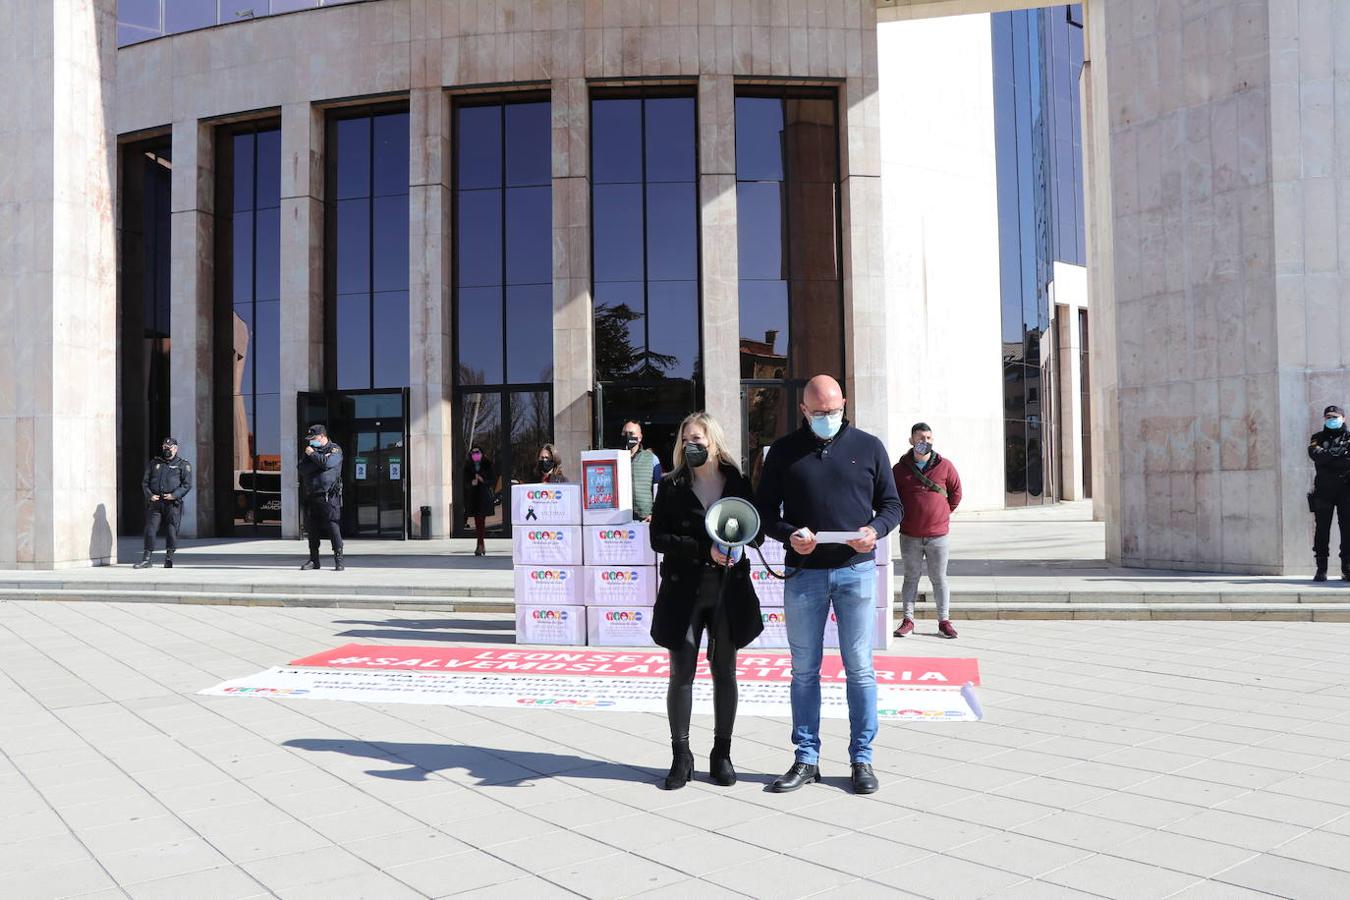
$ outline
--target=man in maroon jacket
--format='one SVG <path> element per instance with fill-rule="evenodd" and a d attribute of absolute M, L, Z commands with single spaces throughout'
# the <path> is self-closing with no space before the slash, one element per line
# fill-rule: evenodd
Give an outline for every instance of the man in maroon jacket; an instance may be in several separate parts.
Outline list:
<path fill-rule="evenodd" d="M 905 513 L 898 530 L 904 569 L 902 589 L 903 619 L 894 636 L 902 637 L 914 630 L 914 610 L 923 563 L 925 559 L 937 606 L 940 635 L 950 639 L 958 637 L 949 617 L 949 590 L 946 580 L 950 515 L 957 507 L 961 498 L 961 487 L 958 474 L 953 464 L 932 449 L 932 430 L 928 424 L 920 422 L 912 426 L 910 440 L 911 448 L 892 469 Z"/>

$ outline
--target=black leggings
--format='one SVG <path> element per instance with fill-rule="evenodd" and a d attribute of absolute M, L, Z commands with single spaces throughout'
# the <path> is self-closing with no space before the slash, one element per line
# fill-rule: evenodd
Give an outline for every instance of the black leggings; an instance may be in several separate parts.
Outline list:
<path fill-rule="evenodd" d="M 728 739 L 732 736 L 738 699 L 736 677 L 736 648 L 730 636 L 729 615 L 714 616 L 721 576 L 719 570 L 707 569 L 702 578 L 689 627 L 681 644 L 670 651 L 670 676 L 667 697 L 667 705 L 672 741 L 688 741 L 692 706 L 692 687 L 696 672 L 701 638 L 705 630 L 709 632 L 709 654 L 713 679 L 715 737 Z"/>

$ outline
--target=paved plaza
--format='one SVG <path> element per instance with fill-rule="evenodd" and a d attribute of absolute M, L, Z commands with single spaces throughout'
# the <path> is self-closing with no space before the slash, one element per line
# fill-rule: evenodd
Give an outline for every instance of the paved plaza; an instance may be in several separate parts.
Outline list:
<path fill-rule="evenodd" d="M 979 657 L 985 722 L 883 726 L 877 746 L 881 793 L 857 798 L 847 788 L 846 722 L 825 720 L 824 782 L 787 796 L 765 793 L 764 785 L 790 762 L 786 720 L 742 718 L 733 750 L 742 781 L 728 790 L 701 780 L 667 793 L 653 786 L 670 761 L 663 715 L 200 697 L 196 690 L 344 643 L 501 644 L 514 639 L 506 615 L 432 614 L 417 618 L 370 610 L 8 601 L 0 611 L 0 898 L 432 897 L 673 896 L 1173 897 L 1350 897 L 1350 625 L 1295 622 L 967 622 L 955 643 L 923 633 L 896 643 L 893 654 Z M 694 743 L 703 768 L 711 741 L 709 717 L 695 717 Z"/>

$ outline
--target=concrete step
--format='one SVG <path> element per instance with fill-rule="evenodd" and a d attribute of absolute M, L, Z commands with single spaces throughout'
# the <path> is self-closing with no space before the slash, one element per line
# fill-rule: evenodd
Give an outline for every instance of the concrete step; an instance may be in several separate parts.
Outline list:
<path fill-rule="evenodd" d="M 1103 600 L 1100 593 L 1095 601 L 1068 601 L 1046 600 L 1043 595 L 1000 595 L 996 601 L 970 601 L 953 596 L 954 617 L 959 620 L 996 619 L 1192 620 L 1350 621 L 1350 602 L 1333 602 L 1319 597 L 1316 602 L 1252 600 L 1249 594 L 1243 602 L 1188 597 L 1185 602 Z M 249 591 L 115 590 L 39 588 L 0 588 L 0 600 L 37 600 L 61 602 L 115 602 L 404 610 L 514 614 L 514 601 L 508 597 L 463 596 L 453 592 L 431 595 L 359 593 Z M 922 603 L 915 609 L 918 619 L 933 619 L 932 604 Z"/>

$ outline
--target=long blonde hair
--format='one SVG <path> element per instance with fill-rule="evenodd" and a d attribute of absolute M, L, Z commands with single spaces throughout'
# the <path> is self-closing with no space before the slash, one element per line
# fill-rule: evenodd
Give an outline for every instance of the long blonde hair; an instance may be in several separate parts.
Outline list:
<path fill-rule="evenodd" d="M 689 424 L 697 424 L 702 428 L 711 445 L 714 452 L 710 454 L 710 459 L 720 465 L 730 466 L 739 472 L 739 464 L 730 457 L 726 450 L 726 439 L 724 430 L 718 421 L 706 411 L 697 411 L 685 417 L 678 429 L 673 452 L 674 469 L 671 474 L 672 478 L 691 474 L 684 457 L 684 431 Z"/>

